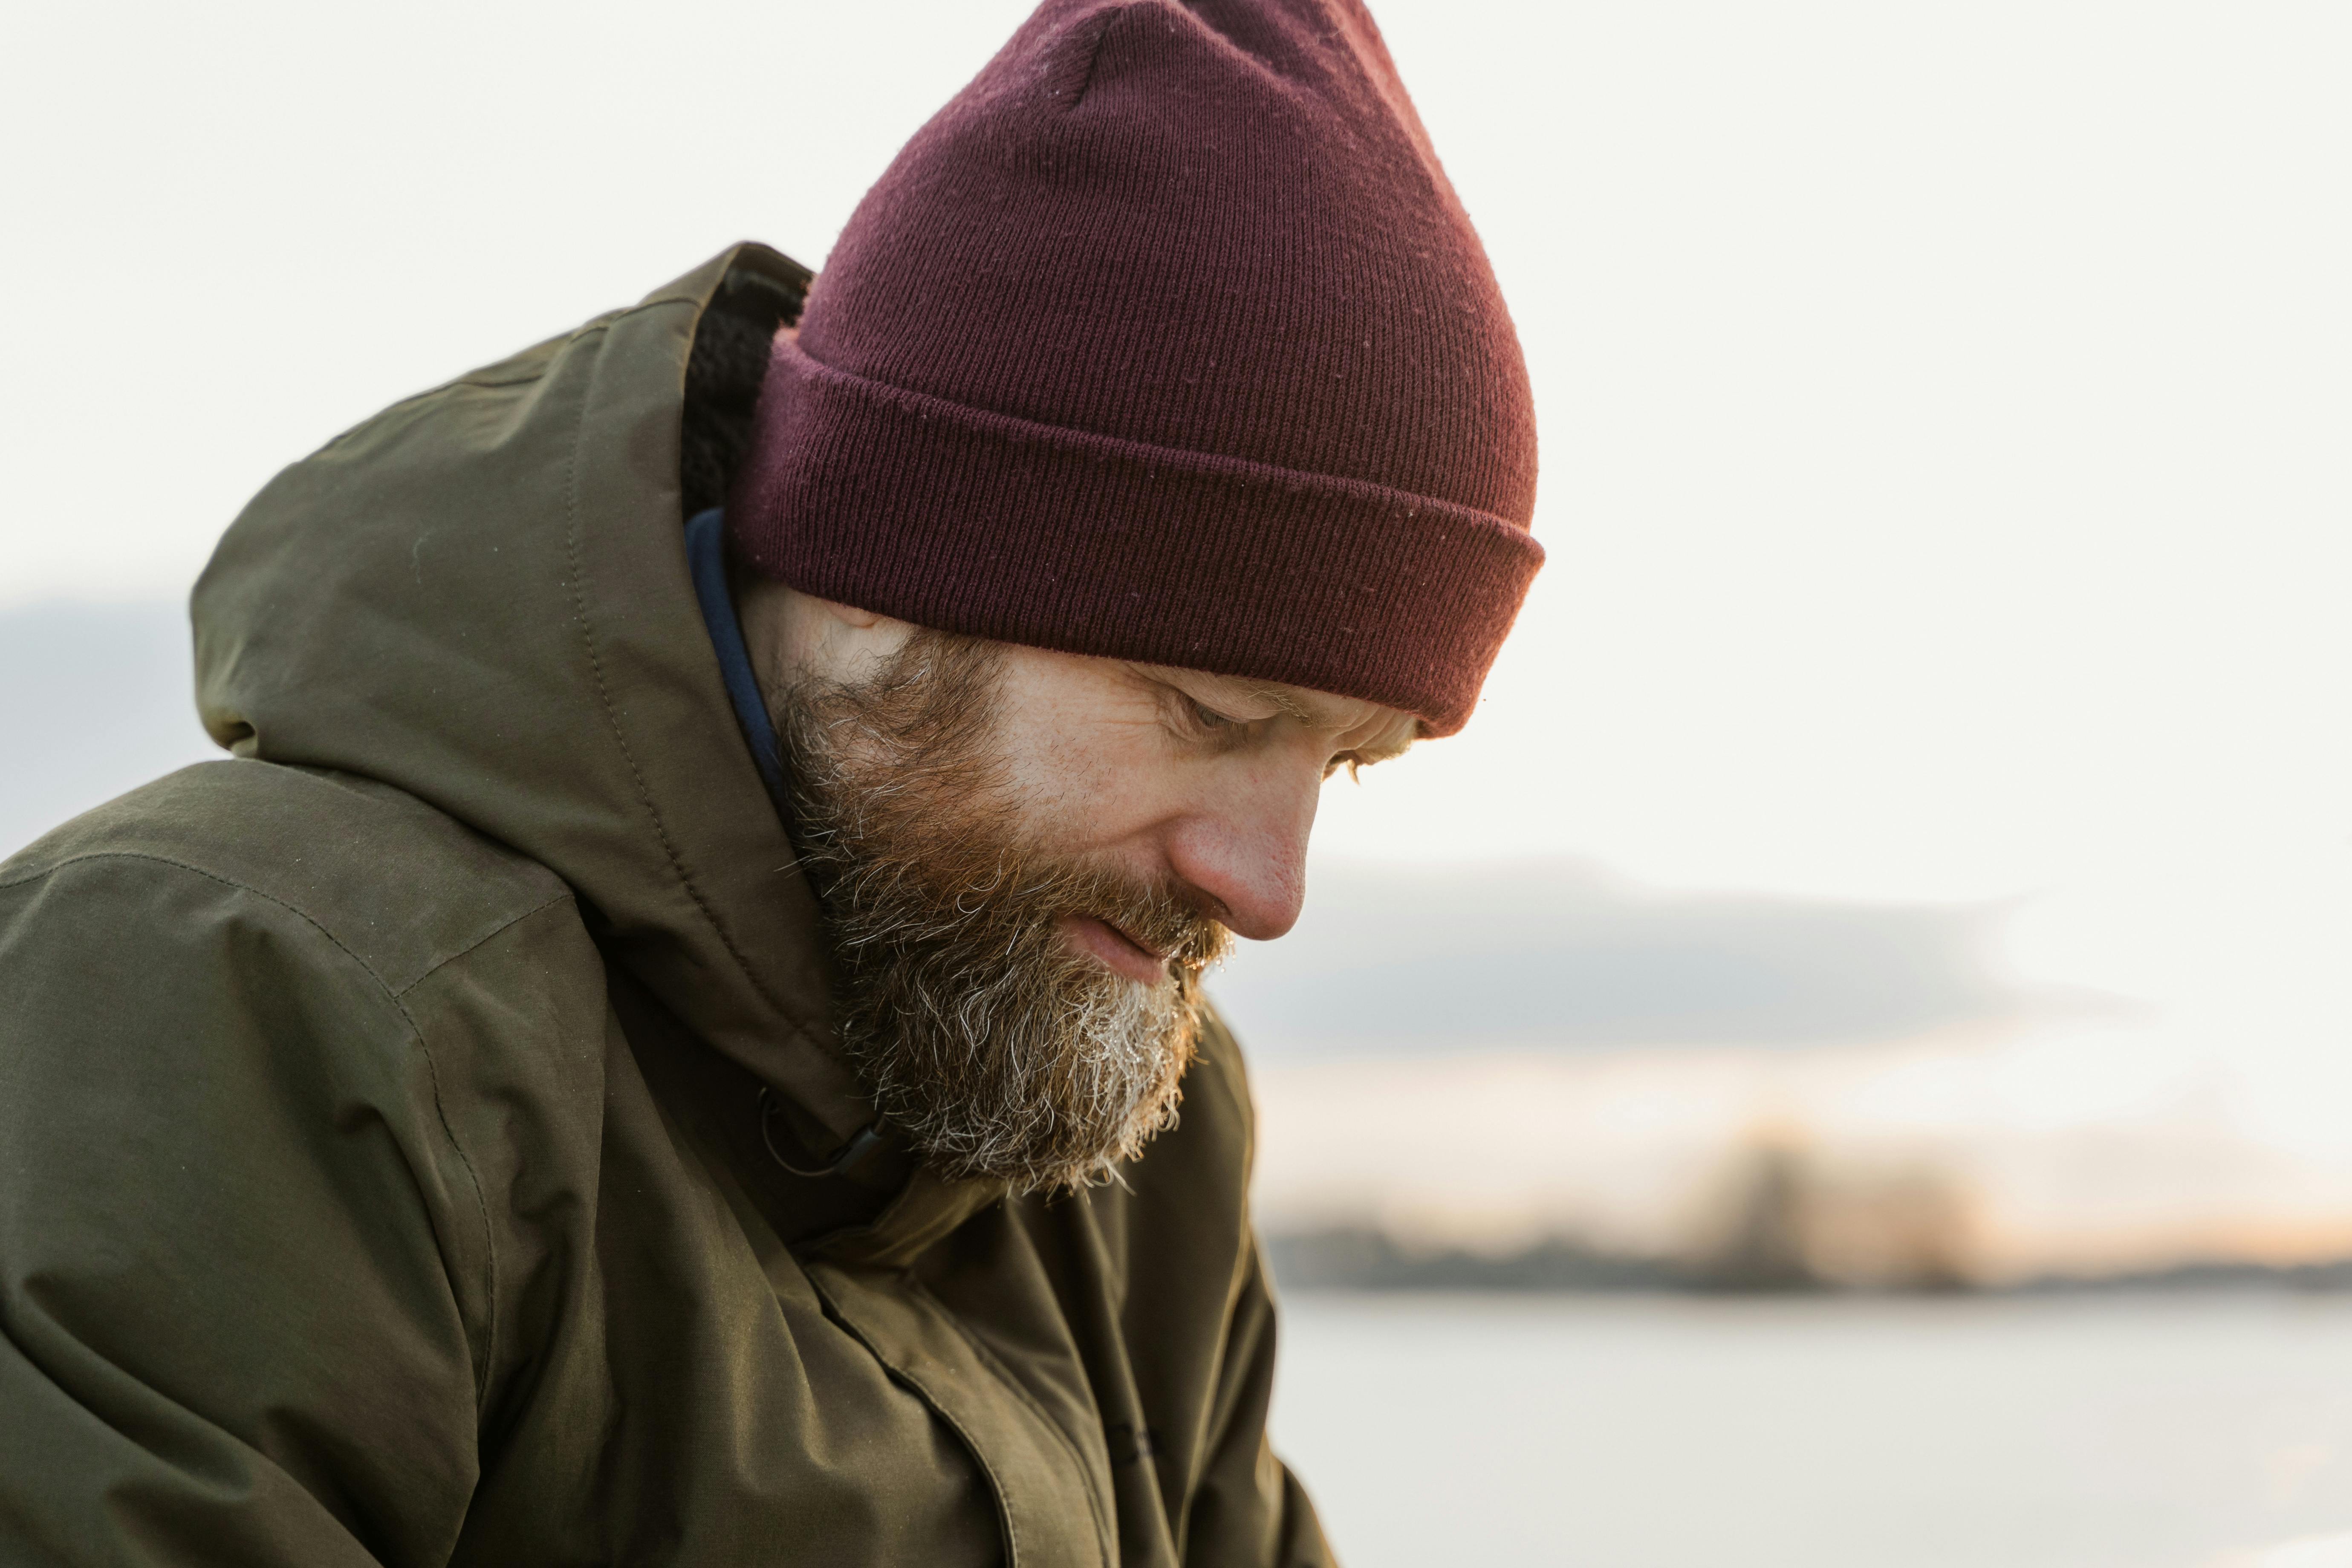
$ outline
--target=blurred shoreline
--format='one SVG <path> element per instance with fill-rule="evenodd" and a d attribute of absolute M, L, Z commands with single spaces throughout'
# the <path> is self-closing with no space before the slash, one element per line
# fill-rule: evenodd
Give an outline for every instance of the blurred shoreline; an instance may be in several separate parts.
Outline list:
<path fill-rule="evenodd" d="M 1996 1030 L 1818 1051 L 1469 1052 L 1413 1061 L 1273 1064 L 1254 1075 L 1262 1126 L 1254 1205 L 1279 1279 L 1302 1289 L 1958 1293 L 2154 1288 L 2352 1289 L 2352 1175 L 2339 1145 L 2296 1147 L 2268 1140 L 2199 1066 L 2168 1071 L 2162 1041 L 2128 1025 Z M 2084 1089 L 2070 1114 L 2052 1114 L 2036 1081 L 2063 1077 Z"/>
<path fill-rule="evenodd" d="M 1408 1246 L 1371 1226 L 1271 1233 L 1263 1243 L 1278 1287 L 1287 1292 L 1389 1294 L 1629 1294 L 2013 1297 L 2083 1294 L 2250 1292 L 2352 1293 L 2352 1259 L 2281 1266 L 2218 1259 L 2100 1274 L 2047 1273 L 2012 1280 L 1978 1281 L 1955 1273 L 1863 1282 L 1829 1276 L 1801 1260 L 1696 1259 L 1614 1251 L 1557 1238 L 1497 1257 L 1457 1247 L 1421 1248 Z"/>

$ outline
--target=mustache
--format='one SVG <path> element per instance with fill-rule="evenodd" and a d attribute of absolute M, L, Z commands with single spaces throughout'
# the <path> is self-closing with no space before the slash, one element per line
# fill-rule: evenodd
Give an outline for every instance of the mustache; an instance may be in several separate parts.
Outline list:
<path fill-rule="evenodd" d="M 1226 955 L 1232 938 L 1222 923 L 1199 912 L 1171 879 L 1154 882 L 1032 851 L 970 845 L 933 845 L 925 849 L 846 858 L 824 881 L 822 896 L 828 904 L 890 913 L 840 933 L 839 955 L 855 963 L 875 948 L 968 947 L 987 933 L 1001 939 L 1009 956 L 1027 936 L 1053 928 L 1064 916 L 1086 916 L 1100 921 L 1182 973 L 1197 977 Z"/>

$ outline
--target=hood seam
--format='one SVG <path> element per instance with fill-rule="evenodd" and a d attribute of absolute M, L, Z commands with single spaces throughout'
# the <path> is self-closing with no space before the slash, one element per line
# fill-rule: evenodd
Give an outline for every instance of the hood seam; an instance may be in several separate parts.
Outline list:
<path fill-rule="evenodd" d="M 516 925 L 549 909 L 573 900 L 576 894 L 568 889 L 509 919 L 461 949 L 436 961 L 392 994 L 403 998 L 444 968 L 467 957 Z"/>
<path fill-rule="evenodd" d="M 597 702 L 671 869 L 692 903 L 758 997 L 806 1038 L 812 1032 L 756 973 L 704 895 L 678 849 L 640 769 L 615 710 L 587 605 L 578 476 L 593 384 L 583 395 L 575 422 L 574 438 L 567 451 L 564 484 L 570 577 L 567 584 L 594 683 Z M 599 359 L 609 342 L 610 321 L 595 325 Z M 693 306 L 690 300 L 676 300 L 644 303 L 633 309 L 640 311 L 658 303 Z"/>

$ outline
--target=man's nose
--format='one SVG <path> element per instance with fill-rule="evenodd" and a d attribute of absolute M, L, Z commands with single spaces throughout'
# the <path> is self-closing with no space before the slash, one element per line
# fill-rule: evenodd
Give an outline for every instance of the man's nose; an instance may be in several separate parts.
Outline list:
<path fill-rule="evenodd" d="M 1299 917 L 1305 892 L 1305 861 L 1321 783 L 1319 773 L 1292 767 L 1261 770 L 1219 781 L 1219 786 L 1174 825 L 1166 845 L 1171 869 L 1181 881 L 1202 897 L 1206 910 L 1241 937 L 1268 941 L 1286 933 Z"/>

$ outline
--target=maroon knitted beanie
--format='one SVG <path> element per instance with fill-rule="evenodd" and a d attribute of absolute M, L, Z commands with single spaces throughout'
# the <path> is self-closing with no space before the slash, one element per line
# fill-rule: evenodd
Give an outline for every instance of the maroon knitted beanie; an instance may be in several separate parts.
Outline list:
<path fill-rule="evenodd" d="M 933 627 L 1052 648 L 1253 677 L 1377 701 L 1414 713 L 1438 735 L 1460 729 L 1543 554 L 1528 532 L 1537 469 L 1531 396 L 1517 342 L 1486 257 L 1360 0 L 1047 0 L 978 77 L 908 143 L 854 215 L 810 295 L 796 341 L 779 339 L 760 405 L 754 448 L 729 501 L 729 531 L 744 563 L 806 592 Z"/>

